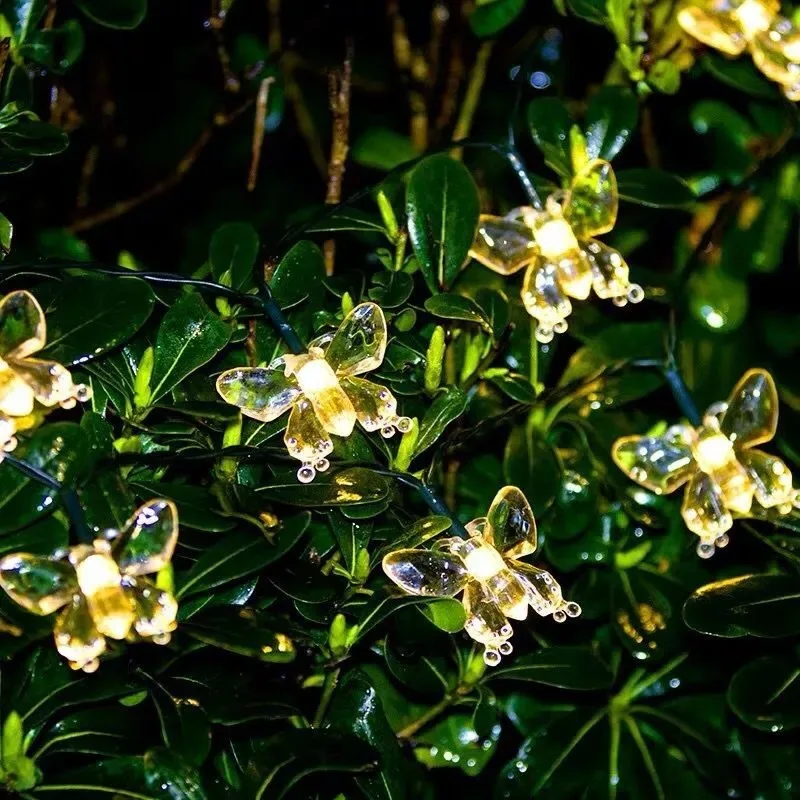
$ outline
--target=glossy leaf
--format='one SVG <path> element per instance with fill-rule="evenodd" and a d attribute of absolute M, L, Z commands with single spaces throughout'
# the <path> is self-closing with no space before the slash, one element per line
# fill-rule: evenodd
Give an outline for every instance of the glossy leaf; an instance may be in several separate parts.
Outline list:
<path fill-rule="evenodd" d="M 588 648 L 561 646 L 553 646 L 529 655 L 516 657 L 510 665 L 495 669 L 489 674 L 490 680 L 508 679 L 526 681 L 564 688 L 582 690 L 595 690 L 608 688 L 612 681 L 612 675 L 608 666 Z"/>
<path fill-rule="evenodd" d="M 102 0 L 75 0 L 76 4 L 87 17 L 100 24 L 111 28 L 124 29 L 131 29 L 136 27 L 143 21 L 147 11 L 147 0 L 119 0 L 113 3 L 107 3 Z"/>
<path fill-rule="evenodd" d="M 491 332 L 492 326 L 483 311 L 474 301 L 467 297 L 454 294 L 439 294 L 425 300 L 425 309 L 438 318 L 466 321 L 478 324 L 486 331 Z"/>
<path fill-rule="evenodd" d="M 425 279 L 432 292 L 444 290 L 451 286 L 468 256 L 478 223 L 479 205 L 477 188 L 468 170 L 459 162 L 446 155 L 436 155 L 427 158 L 414 168 L 408 183 L 406 198 L 409 236 Z"/>
<path fill-rule="evenodd" d="M 377 473 L 365 468 L 355 467 L 333 471 L 317 476 L 312 484 L 299 485 L 293 474 L 288 482 L 275 482 L 258 490 L 261 496 L 268 499 L 302 507 L 351 506 L 373 503 L 384 499 L 389 494 L 389 485 L 386 479 Z"/>
<path fill-rule="evenodd" d="M 632 91 L 620 87 L 604 86 L 590 99 L 584 124 L 588 159 L 598 158 L 610 161 L 618 154 L 632 134 L 636 126 L 638 113 L 638 102 Z"/>
<path fill-rule="evenodd" d="M 187 294 L 173 305 L 162 320 L 155 343 L 155 359 L 150 385 L 150 398 L 153 403 L 170 392 L 186 377 L 215 357 L 227 343 L 231 334 L 230 327 L 213 314 L 198 294 Z"/>
<path fill-rule="evenodd" d="M 88 359 L 94 359 L 125 342 L 139 330 L 151 314 L 155 299 L 151 288 L 143 281 L 132 278 L 124 280 L 85 276 L 68 279 L 58 284 L 55 292 L 45 294 L 40 302 L 46 303 L 47 343 L 41 355 L 67 365 L 81 363 Z"/>
<path fill-rule="evenodd" d="M 520 488 L 532 506 L 535 515 L 542 514 L 551 506 L 557 495 L 559 489 L 561 468 L 554 450 L 550 444 L 543 440 L 538 432 L 528 430 L 522 426 L 517 426 L 512 431 L 506 443 L 503 469 L 506 482 Z"/>
<path fill-rule="evenodd" d="M 767 656 L 762 656 L 740 668 L 734 675 L 730 683 L 727 696 L 730 706 L 741 720 L 757 730 L 776 733 L 800 727 L 800 669 L 789 660 Z"/>
<path fill-rule="evenodd" d="M 417 456 L 433 445 L 439 440 L 447 426 L 463 414 L 467 406 L 468 399 L 465 393 L 459 389 L 452 387 L 437 395 L 425 414 L 419 425 L 419 434 L 414 448 L 413 457 Z"/>
<path fill-rule="evenodd" d="M 259 238 L 254 228 L 247 223 L 231 222 L 223 225 L 214 232 L 209 245 L 209 260 L 213 279 L 235 289 L 241 290 L 252 284 L 253 270 L 259 251 Z"/>
<path fill-rule="evenodd" d="M 281 307 L 286 308 L 296 305 L 307 298 L 318 300 L 323 290 L 322 282 L 325 274 L 323 255 L 318 246 L 307 240 L 300 240 L 280 259 L 269 282 L 274 297 Z"/>
<path fill-rule="evenodd" d="M 695 200 L 695 194 L 685 181 L 673 174 L 658 169 L 627 169 L 616 172 L 620 200 L 655 208 L 683 208 Z"/>
<path fill-rule="evenodd" d="M 527 115 L 529 129 L 535 142 L 542 152 L 548 164 L 562 177 L 569 177 L 572 172 L 572 162 L 569 150 L 569 131 L 572 125 L 572 121 L 564 104 L 556 98 L 550 97 L 536 98 L 529 104 Z"/>
<path fill-rule="evenodd" d="M 683 613 L 687 625 L 698 632 L 723 637 L 740 637 L 748 634 L 765 637 L 779 637 L 800 634 L 800 583 L 793 577 L 781 574 L 753 574 L 719 581 L 703 586 L 691 595 L 684 606 Z"/>

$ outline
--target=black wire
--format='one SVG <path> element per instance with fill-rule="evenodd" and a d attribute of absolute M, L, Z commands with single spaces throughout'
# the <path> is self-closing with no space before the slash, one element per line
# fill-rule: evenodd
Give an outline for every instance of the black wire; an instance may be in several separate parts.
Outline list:
<path fill-rule="evenodd" d="M 293 353 L 303 353 L 307 350 L 276 302 L 263 278 L 263 270 L 257 265 L 256 273 L 260 296 L 241 292 L 215 282 L 177 276 L 171 273 L 136 271 L 100 265 L 93 262 L 75 261 L 36 261 L 13 264 L 5 263 L 0 266 L 0 271 L 5 272 L 33 269 L 49 272 L 55 272 L 68 269 L 82 269 L 86 272 L 126 278 L 137 278 L 150 283 L 179 286 L 188 286 L 228 298 L 236 302 L 253 306 L 262 311 Z M 257 275 L 261 275 L 260 283 Z"/>
<path fill-rule="evenodd" d="M 91 543 L 94 538 L 86 522 L 80 501 L 75 491 L 64 486 L 49 474 L 34 466 L 9 454 L 4 454 L 3 462 L 13 467 L 21 473 L 45 486 L 56 491 L 60 497 L 79 541 L 83 543 Z"/>

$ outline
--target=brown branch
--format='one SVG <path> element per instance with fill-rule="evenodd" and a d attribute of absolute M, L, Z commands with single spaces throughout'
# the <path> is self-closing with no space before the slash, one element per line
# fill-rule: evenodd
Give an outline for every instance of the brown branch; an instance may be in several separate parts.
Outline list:
<path fill-rule="evenodd" d="M 0 40 L 0 82 L 2 80 L 10 50 L 10 38 L 7 38 Z"/>
<path fill-rule="evenodd" d="M 387 0 L 387 14 L 392 26 L 392 46 L 395 63 L 408 85 L 408 100 L 411 112 L 410 127 L 410 136 L 412 144 L 419 152 L 424 151 L 428 145 L 428 113 L 426 96 L 420 87 L 428 80 L 429 70 L 427 62 L 421 54 L 413 51 L 407 32 L 406 23 L 400 12 L 398 0 Z"/>
<path fill-rule="evenodd" d="M 325 203 L 329 205 L 336 205 L 341 201 L 343 180 L 349 147 L 349 131 L 353 49 L 353 40 L 348 37 L 345 57 L 342 69 L 329 71 L 329 105 L 333 116 L 331 149 L 328 165 L 328 179 Z M 334 270 L 335 248 L 335 239 L 327 239 L 324 244 L 326 274 L 330 276 Z"/>
<path fill-rule="evenodd" d="M 251 151 L 251 161 L 246 190 L 251 191 L 255 189 L 263 144 L 267 114 L 270 84 L 274 83 L 274 77 L 269 77 L 262 80 L 260 85 L 256 103 Z"/>
<path fill-rule="evenodd" d="M 230 66 L 231 62 L 230 56 L 226 48 L 222 31 L 225 21 L 225 16 L 217 0 L 212 0 L 211 7 L 211 13 L 208 22 L 208 26 L 214 37 L 219 61 L 224 81 L 224 88 L 226 92 L 238 93 L 241 87 L 241 82 Z"/>
<path fill-rule="evenodd" d="M 486 41 L 480 47 L 471 71 L 460 113 L 458 117 L 452 139 L 457 141 L 468 137 L 479 101 L 481 92 L 486 76 L 487 68 L 493 47 L 493 41 Z M 459 149 L 456 153 L 456 157 L 460 158 L 461 152 Z"/>
<path fill-rule="evenodd" d="M 180 160 L 171 173 L 139 194 L 118 202 L 100 211 L 79 218 L 69 226 L 68 230 L 74 233 L 84 231 L 109 222 L 126 214 L 152 199 L 165 193 L 179 184 L 191 169 L 200 155 L 212 140 L 216 129 L 226 126 L 232 122 L 253 103 L 249 100 L 230 114 L 216 114 L 210 125 L 206 127 Z"/>

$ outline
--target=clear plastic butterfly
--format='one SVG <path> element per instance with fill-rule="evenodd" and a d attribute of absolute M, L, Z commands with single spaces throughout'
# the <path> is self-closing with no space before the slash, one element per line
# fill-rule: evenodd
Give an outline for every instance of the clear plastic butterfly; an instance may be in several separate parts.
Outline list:
<path fill-rule="evenodd" d="M 71 408 L 79 401 L 84 402 L 92 396 L 87 386 L 74 383 L 70 372 L 57 362 L 31 357 L 43 348 L 46 342 L 46 322 L 43 310 L 33 295 L 26 291 L 13 291 L 0 300 L 0 452 L 13 450 L 16 445 L 15 433 L 34 427 L 39 423 L 44 412 L 56 406 Z"/>
<path fill-rule="evenodd" d="M 388 341 L 386 321 L 382 309 L 373 303 L 364 303 L 355 307 L 345 318 L 336 331 L 311 342 L 307 354 L 281 356 L 266 367 L 236 368 L 222 373 L 217 380 L 217 390 L 225 401 L 240 408 L 245 415 L 269 423 L 291 409 L 284 439 L 289 454 L 302 462 L 296 476 L 303 483 L 311 482 L 317 473 L 329 468 L 327 457 L 334 449 L 333 436 L 346 437 L 351 434 L 357 420 L 368 433 L 380 430 L 385 439 L 393 436 L 396 430 L 407 432 L 411 425 L 410 418 L 397 415 L 397 401 L 388 389 L 357 376 L 377 369 L 383 361 Z"/>
<path fill-rule="evenodd" d="M 686 4 L 678 13 L 678 23 L 688 34 L 703 43 L 729 56 L 738 56 L 748 49 L 757 68 L 769 79 L 778 83 L 789 100 L 795 101 L 800 100 L 800 33 L 790 20 L 780 15 L 780 0 L 703 0 Z"/>
<path fill-rule="evenodd" d="M 504 217 L 481 214 L 477 235 L 469 255 L 501 275 L 511 275 L 526 267 L 521 296 L 528 313 L 537 320 L 536 339 L 545 344 L 567 329 L 567 319 L 572 311 L 571 299 L 585 300 L 593 289 L 601 299 L 611 299 L 618 306 L 640 302 L 644 295 L 640 286 L 629 282 L 629 268 L 619 252 L 592 238 L 612 230 L 616 220 L 618 207 L 617 183 L 612 167 L 607 161 L 596 159 L 587 162 L 576 174 L 568 191 L 555 192 L 548 197 L 543 211 L 528 207 L 516 208 Z"/>
<path fill-rule="evenodd" d="M 463 591 L 462 601 L 466 612 L 465 630 L 471 638 L 485 646 L 484 661 L 491 666 L 498 664 L 502 656 L 512 653 L 511 637 L 514 631 L 507 619 L 525 620 L 530 606 L 540 616 L 552 615 L 558 623 L 581 614 L 580 605 L 563 599 L 560 585 L 548 572 L 519 560 L 533 553 L 537 546 L 536 526 L 532 511 L 523 493 L 516 487 L 506 486 L 497 493 L 486 517 L 473 520 L 466 526 L 470 539 L 450 538 L 437 541 L 432 549 L 402 549 L 387 554 L 383 560 L 383 569 L 390 579 L 408 594 L 433 597 L 453 597 Z"/>
<path fill-rule="evenodd" d="M 701 539 L 696 550 L 701 557 L 710 558 L 716 548 L 727 546 L 734 517 L 750 516 L 753 504 L 785 514 L 792 510 L 797 493 L 792 484 L 791 472 L 782 460 L 754 447 L 772 440 L 778 420 L 778 395 L 772 376 L 763 369 L 751 369 L 740 379 L 727 402 L 713 404 L 706 412 L 699 428 L 681 424 L 670 427 L 662 437 L 632 436 L 617 439 L 611 452 L 615 462 L 633 481 L 658 494 L 669 494 L 687 484 L 681 512 L 687 527 Z"/>
<path fill-rule="evenodd" d="M 0 587 L 17 603 L 28 611 L 40 615 L 48 615 L 60 609 L 54 624 L 54 637 L 58 652 L 69 661 L 73 669 L 94 672 L 99 665 L 99 657 L 106 651 L 106 639 L 135 641 L 141 639 L 165 645 L 176 627 L 177 603 L 172 593 L 159 588 L 145 576 L 157 572 L 170 562 L 178 538 L 178 515 L 174 503 L 164 499 L 156 499 L 142 505 L 120 531 L 112 529 L 106 531 L 90 545 L 81 544 L 49 557 L 22 553 L 10 554 L 0 560 Z"/>

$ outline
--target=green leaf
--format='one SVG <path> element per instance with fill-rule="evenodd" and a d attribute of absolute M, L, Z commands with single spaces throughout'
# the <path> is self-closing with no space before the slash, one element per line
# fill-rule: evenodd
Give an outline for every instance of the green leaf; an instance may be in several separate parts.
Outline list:
<path fill-rule="evenodd" d="M 162 735 L 165 745 L 191 765 L 197 767 L 202 765 L 209 753 L 211 744 L 211 728 L 206 713 L 196 700 L 177 697 L 171 694 L 161 683 L 145 673 L 140 673 L 150 688 L 150 694 L 155 704 L 160 722 Z"/>
<path fill-rule="evenodd" d="M 457 633 L 463 629 L 466 619 L 466 613 L 462 602 L 452 598 L 434 599 L 420 607 L 420 612 L 438 628 L 448 633 Z"/>
<path fill-rule="evenodd" d="M 480 37 L 489 37 L 494 36 L 504 29 L 516 19 L 525 7 L 526 0 L 484 0 L 477 3 L 469 17 L 470 26 L 475 34 Z"/>
<path fill-rule="evenodd" d="M 607 665 L 588 648 L 565 646 L 554 646 L 540 650 L 533 654 L 517 657 L 511 660 L 509 666 L 499 668 L 488 673 L 488 680 L 509 679 L 533 682 L 566 689 L 585 690 L 596 690 L 609 688 L 613 680 L 613 675 Z"/>
<path fill-rule="evenodd" d="M 70 19 L 64 22 L 60 27 L 34 31 L 20 49 L 21 55 L 25 58 L 40 64 L 57 73 L 62 73 L 69 69 L 79 58 L 83 51 L 84 43 L 84 35 L 83 30 L 78 21 Z"/>
<path fill-rule="evenodd" d="M 351 154 L 353 161 L 363 166 L 385 171 L 390 171 L 402 164 L 411 161 L 416 158 L 418 154 L 407 135 L 402 134 L 393 129 L 380 126 L 366 128 L 355 140 L 352 147 Z"/>
<path fill-rule="evenodd" d="M 299 484 L 293 474 L 286 482 L 276 481 L 257 490 L 260 496 L 275 501 L 303 507 L 347 506 L 368 504 L 382 500 L 388 496 L 390 486 L 384 477 L 366 468 L 356 467 L 318 475 L 312 484 Z"/>
<path fill-rule="evenodd" d="M 77 475 L 82 474 L 88 462 L 84 436 L 78 424 L 67 422 L 50 423 L 39 429 L 15 451 L 16 456 L 30 465 L 44 471 L 63 484 L 71 486 Z M 32 522 L 47 513 L 51 513 L 56 492 L 7 465 L 0 467 L 0 532 L 18 529 Z"/>
<path fill-rule="evenodd" d="M 486 736 L 480 736 L 474 729 L 472 714 L 456 713 L 438 721 L 415 737 L 416 746 L 414 751 L 418 761 L 431 768 L 459 768 L 466 776 L 475 777 L 481 773 L 495 754 L 501 733 L 501 726 L 494 726 Z"/>
<path fill-rule="evenodd" d="M 779 574 L 751 574 L 707 584 L 694 592 L 687 600 L 683 610 L 684 620 L 689 627 L 699 632 L 721 637 L 740 637 L 748 634 L 763 637 L 779 637 L 800 634 L 800 584 L 795 577 Z"/>
<path fill-rule="evenodd" d="M 357 560 L 359 552 L 368 545 L 372 531 L 372 525 L 367 522 L 348 520 L 338 512 L 333 512 L 328 516 L 331 528 L 338 545 L 344 561 L 344 566 L 351 575 L 355 573 Z"/>
<path fill-rule="evenodd" d="M 172 483 L 164 481 L 139 481 L 132 484 L 139 492 L 141 499 L 145 501 L 153 497 L 163 497 L 173 500 L 177 505 L 181 526 L 198 530 L 218 533 L 230 530 L 236 525 L 232 518 L 223 516 L 216 500 L 207 490 L 199 486 Z"/>
<path fill-rule="evenodd" d="M 548 165 L 562 177 L 567 178 L 572 174 L 571 157 L 569 147 L 569 131 L 572 125 L 572 121 L 564 103 L 555 97 L 542 97 L 534 99 L 529 105 L 527 116 L 529 128 L 534 141 L 542 152 Z"/>
<path fill-rule="evenodd" d="M 282 308 L 294 306 L 306 299 L 318 301 L 324 292 L 323 282 L 325 275 L 324 257 L 320 249 L 311 241 L 301 239 L 283 257 L 278 264 L 270 281 L 270 287 L 275 299 Z"/>
<path fill-rule="evenodd" d="M 22 156 L 49 156 L 58 154 L 66 150 L 68 143 L 68 135 L 58 128 L 48 123 L 42 122 L 31 115 L 27 117 L 19 117 L 9 124 L 0 126 L 0 142 Z"/>
<path fill-rule="evenodd" d="M 379 774 L 368 774 L 357 777 L 356 782 L 369 800 L 399 800 L 413 796 L 409 792 L 409 783 L 419 770 L 405 758 L 398 741 L 387 720 L 380 697 L 368 676 L 360 671 L 354 671 L 347 674 L 334 696 L 328 715 L 331 727 L 355 736 L 374 748 L 379 755 Z"/>
<path fill-rule="evenodd" d="M 144 756 L 144 765 L 146 785 L 151 792 L 163 793 L 166 787 L 170 798 L 180 798 L 180 800 L 207 800 L 208 796 L 203 787 L 200 775 L 193 765 L 185 760 L 176 752 L 162 748 L 155 748 L 146 752 Z"/>
<path fill-rule="evenodd" d="M 213 277 L 218 282 L 238 290 L 243 290 L 252 283 L 254 265 L 258 256 L 260 244 L 258 235 L 254 228 L 248 223 L 233 222 L 224 224 L 215 231 L 209 244 L 209 260 Z"/>
<path fill-rule="evenodd" d="M 716 53 L 707 53 L 701 60 L 702 66 L 716 79 L 738 90 L 759 98 L 774 100 L 778 100 L 780 93 L 776 84 L 770 81 L 756 68 L 751 59 L 747 58 L 732 59 Z"/>
<path fill-rule="evenodd" d="M 34 30 L 42 16 L 47 5 L 46 0 L 6 0 L 2 5 L 2 13 L 13 35 L 15 47 L 22 45 Z"/>
<path fill-rule="evenodd" d="M 2 260 L 10 251 L 13 234 L 13 224 L 2 214 L 0 214 L 0 260 Z"/>
<path fill-rule="evenodd" d="M 205 551 L 179 585 L 177 593 L 178 598 L 202 592 L 262 570 L 279 559 L 295 546 L 310 524 L 310 512 L 304 512 L 285 521 L 272 543 L 254 533 L 243 532 L 222 538 L 217 544 Z"/>
<path fill-rule="evenodd" d="M 0 766 L 10 764 L 24 754 L 23 737 L 23 729 L 21 717 L 17 712 L 12 710 L 8 713 L 3 724 L 0 752 L 1 759 Z"/>
<path fill-rule="evenodd" d="M 616 173 L 620 199 L 641 205 L 657 208 L 682 208 L 687 206 L 695 200 L 695 195 L 690 186 L 682 179 L 676 175 L 662 170 L 642 168 L 643 169 L 627 169 Z"/>
<path fill-rule="evenodd" d="M 83 276 L 68 279 L 51 286 L 49 291 L 37 293 L 46 310 L 47 320 L 47 343 L 41 352 L 43 356 L 67 365 L 80 363 L 96 358 L 130 339 L 142 326 L 150 316 L 155 300 L 152 290 L 145 281 L 136 279 Z"/>
<path fill-rule="evenodd" d="M 415 253 L 428 286 L 433 293 L 446 289 L 453 283 L 466 260 L 475 235 L 479 216 L 479 204 L 478 191 L 470 172 L 459 162 L 443 154 L 428 157 L 413 169 L 408 182 L 406 197 L 409 236 Z"/>
<path fill-rule="evenodd" d="M 129 725 L 135 720 L 140 721 L 134 714 L 119 714 L 116 706 L 94 706 L 75 712 L 58 721 L 43 732 L 36 742 L 36 758 L 41 759 L 44 755 L 55 756 L 62 754 L 93 754 L 101 756 L 112 756 L 130 754 L 135 752 L 136 743 Z"/>
<path fill-rule="evenodd" d="M 75 3 L 86 16 L 105 27 L 128 30 L 135 28 L 144 20 L 147 10 L 147 0 L 115 0 L 111 3 L 106 0 L 75 0 Z"/>
<path fill-rule="evenodd" d="M 428 298 L 424 304 L 426 310 L 433 315 L 440 318 L 465 321 L 478 324 L 488 333 L 492 333 L 491 323 L 481 308 L 471 299 L 462 295 L 443 293 Z"/>
<path fill-rule="evenodd" d="M 718 268 L 703 267 L 694 271 L 689 278 L 687 285 L 688 304 L 693 316 L 708 329 L 722 333 L 729 333 L 740 327 L 746 318 L 749 305 L 749 295 L 747 283 L 725 273 Z"/>
<path fill-rule="evenodd" d="M 151 381 L 151 402 L 155 402 L 170 392 L 190 374 L 211 360 L 225 347 L 231 335 L 231 328 L 211 312 L 199 295 L 193 293 L 185 295 L 172 306 L 163 318 L 156 337 L 154 366 Z"/>
<path fill-rule="evenodd" d="M 247 778 L 249 789 L 243 796 L 267 800 L 281 800 L 307 776 L 317 773 L 323 773 L 329 782 L 336 773 L 359 773 L 375 771 L 378 761 L 378 755 L 373 748 L 357 738 L 331 729 L 316 729 L 294 730 L 288 729 L 267 739 L 252 739 L 234 747 L 236 758 Z M 307 792 L 300 790 L 298 796 L 308 796 Z"/>
<path fill-rule="evenodd" d="M 530 503 L 535 515 L 543 514 L 552 504 L 558 494 L 561 477 L 561 466 L 553 447 L 543 439 L 539 432 L 526 425 L 520 425 L 513 428 L 506 443 L 503 466 L 504 476 L 507 483 L 520 488 Z"/>
<path fill-rule="evenodd" d="M 231 653 L 269 663 L 285 664 L 294 660 L 296 654 L 292 642 L 284 633 L 277 631 L 275 618 L 247 607 L 228 606 L 216 608 L 195 615 L 180 625 L 182 631 L 200 642 Z"/>
<path fill-rule="evenodd" d="M 0 147 L 0 174 L 13 174 L 24 171 L 33 165 L 33 160 L 28 156 Z"/>
<path fill-rule="evenodd" d="M 727 696 L 729 705 L 742 721 L 758 730 L 774 733 L 800 728 L 800 669 L 795 662 L 772 656 L 762 656 L 740 668 L 734 675 L 729 686 Z"/>
<path fill-rule="evenodd" d="M 638 115 L 638 101 L 630 89 L 618 87 L 604 86 L 592 96 L 588 106 L 585 122 L 585 133 L 588 158 L 593 159 L 598 158 L 610 161 L 616 156 L 628 140 L 635 129 Z"/>
<path fill-rule="evenodd" d="M 467 395 L 461 390 L 455 387 L 449 387 L 443 392 L 438 394 L 426 412 L 419 426 L 419 435 L 417 439 L 412 458 L 417 456 L 437 442 L 448 425 L 464 413 L 466 409 L 468 401 Z"/>
<path fill-rule="evenodd" d="M 154 800 L 154 796 L 146 780 L 144 758 L 140 756 L 128 756 L 103 760 L 81 767 L 63 772 L 49 778 L 43 796 L 55 796 L 68 800 L 85 800 L 106 794 L 113 800 Z"/>
<path fill-rule="evenodd" d="M 605 25 L 607 20 L 606 13 L 606 0 L 566 0 L 566 5 L 574 15 L 598 25 Z"/>

